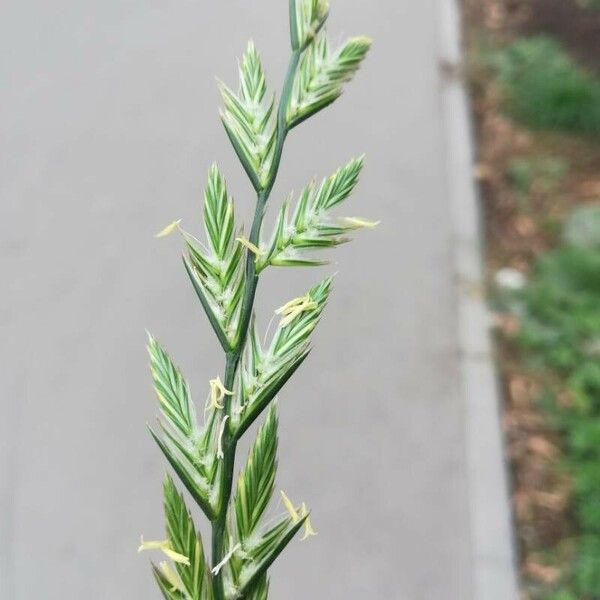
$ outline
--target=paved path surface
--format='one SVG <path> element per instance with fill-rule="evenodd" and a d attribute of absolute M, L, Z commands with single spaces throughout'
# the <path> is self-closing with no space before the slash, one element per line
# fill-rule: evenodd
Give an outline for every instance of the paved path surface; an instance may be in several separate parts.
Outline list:
<path fill-rule="evenodd" d="M 1 309 L 3 388 L 0 428 L 0 597 L 15 600 L 159 598 L 144 558 L 134 553 L 140 532 L 154 538 L 162 533 L 160 487 L 165 464 L 143 427 L 156 413 L 144 349 L 144 327 L 154 331 L 189 375 L 196 399 L 203 400 L 206 380 L 221 369 L 221 356 L 180 267 L 177 240 L 155 241 L 151 235 L 175 217 L 183 217 L 189 228 L 199 228 L 201 192 L 208 166 L 215 158 L 222 166 L 243 215 L 254 201 L 218 122 L 215 75 L 234 83 L 236 60 L 251 34 L 263 54 L 272 86 L 280 86 L 288 51 L 285 1 L 105 0 L 101 2 L 8 0 L 0 8 L 1 83 L 3 88 L 0 223 Z M 322 271 L 269 272 L 259 291 L 260 303 L 268 296 L 269 311 L 330 271 L 339 271 L 334 295 L 317 335 L 315 353 L 281 397 L 280 485 L 311 504 L 320 535 L 309 543 L 292 545 L 273 572 L 274 599 L 466 600 L 472 598 L 471 539 L 465 452 L 465 403 L 460 392 L 456 294 L 453 282 L 452 213 L 447 199 L 438 47 L 439 15 L 435 1 L 333 1 L 332 35 L 367 33 L 377 41 L 367 66 L 336 106 L 302 127 L 289 138 L 274 203 L 315 175 L 326 175 L 353 155 L 367 152 L 367 169 L 349 212 L 384 219 L 380 229 L 335 252 L 335 264 Z"/>

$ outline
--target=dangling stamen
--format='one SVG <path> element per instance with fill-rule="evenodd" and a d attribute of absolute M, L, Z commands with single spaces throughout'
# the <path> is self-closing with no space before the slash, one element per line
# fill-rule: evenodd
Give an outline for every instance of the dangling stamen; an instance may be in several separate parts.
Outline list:
<path fill-rule="evenodd" d="M 173 550 L 173 549 L 169 540 L 155 541 L 144 541 L 143 535 L 141 538 L 140 545 L 138 548 L 138 552 L 153 550 L 160 550 L 174 562 L 184 564 L 188 566 L 190 565 L 190 561 L 188 557 Z"/>
<path fill-rule="evenodd" d="M 232 396 L 233 392 L 225 388 L 219 376 L 217 378 L 209 381 L 210 389 L 210 402 L 208 405 L 206 410 L 214 409 L 221 410 L 225 407 L 222 401 L 226 395 L 228 396 Z"/>
<path fill-rule="evenodd" d="M 282 489 L 280 492 L 284 506 L 289 514 L 291 518 L 293 523 L 297 523 L 300 519 L 300 516 L 297 511 L 293 504 L 289 498 Z"/>
<path fill-rule="evenodd" d="M 166 237 L 170 235 L 177 230 L 181 230 L 180 225 L 183 219 L 179 219 L 174 221 L 168 225 L 163 229 L 155 235 L 155 238 L 161 238 Z"/>
<path fill-rule="evenodd" d="M 220 427 L 218 439 L 217 454 L 217 459 L 224 459 L 224 454 L 222 444 L 222 439 L 224 434 L 226 423 L 230 415 L 226 415 L 221 422 Z"/>
<path fill-rule="evenodd" d="M 357 217 L 343 217 L 339 220 L 349 228 L 357 229 L 362 228 L 373 229 L 379 225 L 382 221 L 372 221 Z"/>
<path fill-rule="evenodd" d="M 241 544 L 238 543 L 226 554 L 222 561 L 215 566 L 211 571 L 214 576 L 218 575 L 220 571 L 230 560 L 235 553 L 241 548 Z"/>
<path fill-rule="evenodd" d="M 305 518 L 304 525 L 304 534 L 300 541 L 303 541 L 310 537 L 318 535 L 318 534 L 314 529 L 312 525 L 306 504 L 302 502 L 300 514 L 302 518 Z"/>

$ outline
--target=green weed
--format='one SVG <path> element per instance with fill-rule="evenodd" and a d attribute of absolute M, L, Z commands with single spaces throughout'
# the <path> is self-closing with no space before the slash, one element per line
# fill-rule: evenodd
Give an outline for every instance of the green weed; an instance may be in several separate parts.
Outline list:
<path fill-rule="evenodd" d="M 600 79 L 591 75 L 573 61 L 567 53 L 557 42 L 546 36 L 536 36 L 519 40 L 491 54 L 491 63 L 506 94 L 507 108 L 512 115 L 533 128 L 560 130 L 593 136 L 600 133 Z"/>
<path fill-rule="evenodd" d="M 520 299 L 524 308 L 522 327 L 518 340 L 536 366 L 559 375 L 571 401 L 567 406 L 554 402 L 552 406 L 546 405 L 550 419 L 564 434 L 565 448 L 565 466 L 571 474 L 573 485 L 573 511 L 578 529 L 577 545 L 572 564 L 568 566 L 573 575 L 546 600 L 600 599 L 600 246 L 579 242 L 575 238 L 565 242 L 557 249 L 540 258 L 530 282 L 521 294 Z M 567 224 L 565 231 L 573 228 L 573 221 L 581 218 L 576 212 Z"/>

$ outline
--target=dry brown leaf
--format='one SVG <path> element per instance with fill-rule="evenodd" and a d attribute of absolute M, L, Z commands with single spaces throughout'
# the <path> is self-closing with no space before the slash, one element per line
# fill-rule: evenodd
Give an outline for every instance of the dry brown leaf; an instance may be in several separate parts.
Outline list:
<path fill-rule="evenodd" d="M 569 408 L 573 407 L 573 399 L 571 395 L 566 391 L 564 391 L 557 394 L 556 402 L 560 407 L 565 408 Z"/>
<path fill-rule="evenodd" d="M 494 328 L 500 330 L 504 335 L 512 337 L 516 335 L 520 329 L 520 320 L 517 315 L 506 313 L 492 313 L 492 324 Z"/>
<path fill-rule="evenodd" d="M 514 404 L 520 406 L 524 406 L 529 404 L 531 395 L 528 380 L 524 377 L 515 374 L 514 376 L 510 377 L 508 385 L 511 398 Z"/>
<path fill-rule="evenodd" d="M 560 579 L 561 573 L 560 569 L 554 566 L 544 565 L 535 561 L 532 558 L 525 563 L 524 570 L 526 574 L 537 580 L 549 585 L 556 583 Z"/>
<path fill-rule="evenodd" d="M 579 186 L 579 193 L 583 196 L 587 198 L 596 198 L 600 199 L 600 180 L 589 180 L 582 182 Z"/>
<path fill-rule="evenodd" d="M 513 505 L 515 510 L 515 514 L 520 522 L 530 520 L 532 516 L 531 510 L 532 506 L 531 497 L 527 492 L 523 491 L 517 491 L 513 496 Z"/>
<path fill-rule="evenodd" d="M 485 180 L 490 178 L 492 172 L 491 168 L 487 165 L 483 163 L 479 163 L 474 166 L 473 171 L 473 175 L 476 180 Z"/>
<path fill-rule="evenodd" d="M 536 226 L 534 221 L 531 217 L 520 215 L 515 220 L 515 228 L 518 233 L 522 236 L 529 236 L 533 234 L 536 230 Z"/>
<path fill-rule="evenodd" d="M 566 507 L 569 498 L 568 494 L 561 492 L 555 492 L 535 491 L 532 495 L 537 505 L 554 512 L 562 512 Z"/>

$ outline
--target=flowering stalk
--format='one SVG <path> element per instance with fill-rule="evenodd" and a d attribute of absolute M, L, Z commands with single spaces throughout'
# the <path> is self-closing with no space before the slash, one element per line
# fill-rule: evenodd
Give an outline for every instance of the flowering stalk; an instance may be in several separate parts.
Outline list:
<path fill-rule="evenodd" d="M 287 135 L 292 129 L 336 100 L 368 52 L 370 41 L 362 37 L 349 39 L 338 50 L 330 50 L 324 28 L 329 9 L 327 0 L 290 0 L 291 55 L 279 103 L 267 98 L 266 78 L 255 46 L 250 42 L 240 65 L 240 85 L 237 94 L 220 82 L 224 106 L 220 116 L 228 137 L 258 196 L 249 239 L 235 223 L 234 204 L 216 165 L 210 169 L 204 199 L 205 244 L 186 231 L 178 220 L 158 233 L 159 238 L 179 230 L 186 248 L 183 260 L 190 281 L 225 353 L 224 374 L 212 378 L 201 425 L 185 378 L 153 336 L 148 345 L 153 379 L 163 419 L 159 423 L 160 431 L 150 432 L 184 486 L 212 524 L 212 548 L 210 564 L 190 513 L 170 476 L 163 487 L 168 538 L 160 541 L 142 541 L 139 549 L 161 551 L 171 562 L 164 561 L 152 568 L 164 598 L 192 600 L 266 600 L 268 593 L 267 569 L 301 528 L 305 539 L 315 534 L 306 504 L 295 505 L 283 491 L 281 497 L 286 513 L 268 527 L 264 516 L 274 492 L 278 422 L 275 396 L 309 355 L 311 334 L 325 306 L 331 286 L 330 277 L 275 311 L 281 320 L 269 343 L 262 344 L 252 312 L 260 273 L 270 266 L 314 266 L 325 264 L 306 253 L 344 243 L 349 232 L 377 224 L 358 217 L 334 218 L 331 210 L 348 198 L 358 181 L 363 158 L 353 160 L 317 185 L 313 182 L 304 189 L 292 213 L 288 202 L 283 203 L 270 241 L 262 238 L 263 217 L 277 176 Z M 265 410 L 266 416 L 233 491 L 237 441 Z"/>

